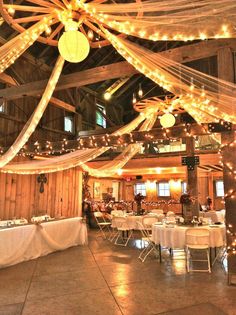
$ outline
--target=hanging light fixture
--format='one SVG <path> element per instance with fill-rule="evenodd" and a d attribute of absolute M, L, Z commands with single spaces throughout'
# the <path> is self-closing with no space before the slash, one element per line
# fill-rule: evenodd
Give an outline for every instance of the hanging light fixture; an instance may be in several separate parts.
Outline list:
<path fill-rule="evenodd" d="M 169 128 L 173 126 L 174 126 L 176 120 L 174 116 L 175 115 L 169 114 L 171 113 L 168 113 L 164 114 L 162 117 L 161 115 L 160 122 L 161 126 L 165 128 Z"/>
<path fill-rule="evenodd" d="M 78 30 L 78 23 L 70 19 L 66 22 L 65 27 L 65 31 L 60 38 L 58 44 L 58 48 L 61 55 L 66 61 L 73 63 L 77 63 L 82 61 L 88 56 L 90 48 L 89 42 L 86 36 Z"/>
<path fill-rule="evenodd" d="M 133 93 L 133 97 L 132 102 L 134 105 L 137 101 L 137 99 L 135 93 Z"/>
<path fill-rule="evenodd" d="M 141 99 L 143 95 L 143 91 L 140 83 L 139 85 L 138 95 Z"/>
<path fill-rule="evenodd" d="M 90 29 L 87 34 L 88 37 L 91 41 L 94 37 L 94 35 L 93 30 Z"/>
<path fill-rule="evenodd" d="M 109 100 L 110 100 L 112 96 L 110 92 L 108 91 L 104 93 L 104 99 L 108 101 Z"/>

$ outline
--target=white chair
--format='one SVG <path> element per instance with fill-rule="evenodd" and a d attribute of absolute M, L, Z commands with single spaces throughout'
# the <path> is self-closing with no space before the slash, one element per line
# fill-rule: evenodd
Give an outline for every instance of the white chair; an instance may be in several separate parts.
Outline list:
<path fill-rule="evenodd" d="M 124 214 L 123 210 L 113 210 L 112 212 L 111 210 L 111 215 L 114 216 L 123 216 Z"/>
<path fill-rule="evenodd" d="M 172 211 L 168 211 L 166 215 L 166 217 L 175 217 L 175 213 Z"/>
<path fill-rule="evenodd" d="M 143 216 L 142 221 L 142 223 L 146 230 L 147 229 L 151 231 L 152 229 L 152 225 L 157 222 L 158 222 L 158 217 L 154 217 L 150 216 L 146 215 L 148 216 Z"/>
<path fill-rule="evenodd" d="M 117 231 L 115 241 L 115 245 L 126 246 L 127 246 L 128 243 L 133 234 L 133 231 L 129 226 L 125 217 L 119 217 L 115 216 L 114 218 L 113 216 L 113 224 L 115 228 L 116 226 Z"/>
<path fill-rule="evenodd" d="M 149 212 L 152 213 L 154 213 L 158 215 L 161 214 L 163 214 L 163 210 L 161 209 L 153 209 Z"/>
<path fill-rule="evenodd" d="M 192 262 L 194 261 L 203 262 L 207 262 L 207 269 L 193 269 L 192 267 L 191 271 L 207 272 L 211 272 L 210 258 L 209 243 L 209 239 L 210 233 L 208 229 L 200 228 L 190 228 L 186 230 L 186 258 L 187 272 L 190 272 L 190 258 Z M 207 259 L 195 259 L 191 258 L 192 251 L 196 250 L 200 250 L 206 253 L 207 257 Z"/>
<path fill-rule="evenodd" d="M 106 221 L 105 217 L 104 217 L 103 213 L 99 212 L 94 212 L 94 216 L 97 224 L 99 228 L 100 233 L 103 238 L 107 239 L 107 234 L 108 232 L 110 238 L 111 234 L 111 222 Z"/>
<path fill-rule="evenodd" d="M 216 211 L 211 211 L 204 213 L 204 217 L 207 218 L 211 219 L 212 223 L 218 222 L 218 217 L 216 213 Z"/>
<path fill-rule="evenodd" d="M 149 255 L 153 252 L 158 256 L 158 254 L 160 255 L 160 259 L 161 259 L 160 248 L 159 246 L 159 253 L 156 247 L 156 245 L 152 240 L 152 236 L 150 230 L 150 226 L 151 220 L 147 220 L 150 219 L 156 219 L 151 217 L 147 218 L 146 216 L 146 220 L 141 220 L 144 222 L 146 221 L 148 224 L 146 226 L 142 223 L 141 222 L 137 222 L 140 232 L 141 230 L 142 238 L 142 242 L 146 245 L 139 255 L 138 259 L 139 258 L 143 263 Z M 154 223 L 153 221 L 152 225 Z"/>
<path fill-rule="evenodd" d="M 159 214 L 158 216 L 157 214 L 158 221 L 160 222 L 164 221 L 162 220 L 165 219 L 165 215 L 163 214 Z"/>

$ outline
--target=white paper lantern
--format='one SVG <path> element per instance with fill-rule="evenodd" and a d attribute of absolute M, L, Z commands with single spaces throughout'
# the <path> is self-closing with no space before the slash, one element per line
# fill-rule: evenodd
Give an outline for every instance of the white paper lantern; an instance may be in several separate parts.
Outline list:
<path fill-rule="evenodd" d="M 90 48 L 89 42 L 86 36 L 82 33 L 76 30 L 70 30 L 65 32 L 64 32 L 62 36 L 60 38 L 58 44 L 58 48 L 61 56 L 67 61 L 73 63 L 77 63 L 82 61 L 88 56 Z"/>
<path fill-rule="evenodd" d="M 175 118 L 172 114 L 168 113 L 166 115 L 165 113 L 162 117 L 161 115 L 160 122 L 161 126 L 165 128 L 168 128 L 174 126 L 175 122 Z"/>

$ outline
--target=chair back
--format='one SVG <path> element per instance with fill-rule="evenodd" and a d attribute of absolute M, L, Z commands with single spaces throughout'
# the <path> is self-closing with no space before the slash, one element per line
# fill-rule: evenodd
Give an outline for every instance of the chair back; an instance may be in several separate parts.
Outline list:
<path fill-rule="evenodd" d="M 210 232 L 208 229 L 200 228 L 190 228 L 186 230 L 186 235 L 185 233 L 186 239 L 186 245 L 200 245 L 209 246 L 209 240 Z"/>
<path fill-rule="evenodd" d="M 210 211 L 205 213 L 204 212 L 204 217 L 207 218 L 211 219 L 212 223 L 218 222 L 218 217 L 216 211 Z"/>
<path fill-rule="evenodd" d="M 149 212 L 157 214 L 160 215 L 158 214 L 163 214 L 163 210 L 161 209 L 153 209 Z"/>
<path fill-rule="evenodd" d="M 176 222 L 175 217 L 176 216 L 168 216 L 167 219 L 168 222 L 174 222 L 175 223 Z"/>
<path fill-rule="evenodd" d="M 157 222 L 158 222 L 158 217 L 146 216 L 145 215 L 142 219 L 142 223 L 145 228 L 146 229 L 150 230 L 152 229 L 152 225 Z"/>
<path fill-rule="evenodd" d="M 102 212 L 98 211 L 96 212 L 94 212 L 94 214 L 95 220 L 97 224 L 101 223 L 106 222 L 106 221 Z"/>
<path fill-rule="evenodd" d="M 168 211 L 166 215 L 168 217 L 174 217 L 175 215 L 176 214 L 172 211 Z"/>
<path fill-rule="evenodd" d="M 158 216 L 157 214 L 158 221 L 160 222 L 164 221 L 162 220 L 165 219 L 165 215 L 163 214 L 159 214 Z"/>
<path fill-rule="evenodd" d="M 111 213 L 112 216 L 123 216 L 124 214 L 123 210 L 112 210 Z"/>

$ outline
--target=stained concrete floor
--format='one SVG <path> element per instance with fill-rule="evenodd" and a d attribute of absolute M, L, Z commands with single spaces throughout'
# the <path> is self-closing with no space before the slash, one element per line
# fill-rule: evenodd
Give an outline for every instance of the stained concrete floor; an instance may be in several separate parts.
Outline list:
<path fill-rule="evenodd" d="M 127 248 L 116 246 L 107 241 L 97 237 L 97 231 L 89 231 L 89 246 L 71 248 L 62 252 L 54 253 L 38 259 L 0 270 L 0 314 L 9 315 L 35 315 L 135 315 L 163 314 L 170 315 L 211 315 L 236 314 L 236 287 L 227 286 L 227 277 L 220 264 L 215 264 L 211 274 L 203 273 L 196 273 L 186 274 L 184 257 L 182 253 L 175 252 L 172 259 L 165 252 L 162 264 L 153 256 L 148 258 L 144 264 L 138 260 L 139 250 L 135 245 L 139 246 L 141 242 L 131 243 Z"/>

